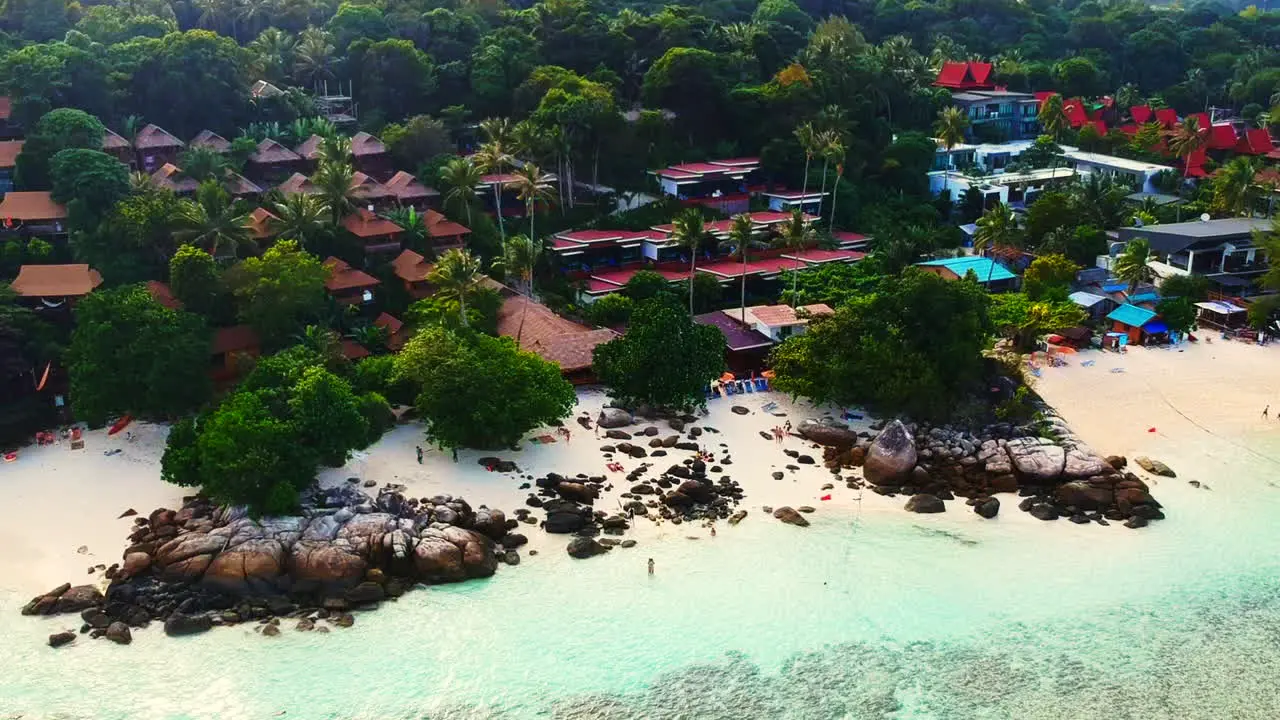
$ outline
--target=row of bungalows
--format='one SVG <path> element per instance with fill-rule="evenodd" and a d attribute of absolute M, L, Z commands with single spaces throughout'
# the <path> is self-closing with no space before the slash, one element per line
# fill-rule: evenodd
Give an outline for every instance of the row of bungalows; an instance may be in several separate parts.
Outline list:
<path fill-rule="evenodd" d="M 674 165 L 648 173 L 655 178 L 662 193 L 679 201 L 686 206 L 699 206 L 730 215 L 748 212 L 753 197 L 765 198 L 771 211 L 788 212 L 798 208 L 807 213 L 819 214 L 822 202 L 830 193 L 817 190 L 799 190 L 783 188 L 772 188 L 764 181 L 759 157 L 743 157 Z"/>
<path fill-rule="evenodd" d="M 567 231 L 556 234 L 549 242 L 561 268 L 571 280 L 581 284 L 580 301 L 590 303 L 605 295 L 620 291 L 635 274 L 643 270 L 655 271 L 673 283 L 688 279 L 690 259 L 687 252 L 676 245 L 672 238 L 673 226 L 666 224 L 639 231 L 613 230 L 589 230 Z M 747 254 L 746 263 L 723 254 L 705 252 L 696 264 L 695 272 L 708 273 L 725 284 L 745 277 L 773 281 L 786 271 L 806 268 L 832 262 L 853 263 L 865 258 L 865 252 L 847 247 L 829 249 L 811 246 L 799 250 L 779 248 L 765 249 Z M 790 220 L 791 213 L 763 211 L 750 214 L 755 232 L 760 237 L 765 237 Z M 717 243 L 727 240 L 732 220 L 719 220 L 706 223 L 704 230 Z M 867 241 L 864 236 L 847 233 L 844 241 L 861 246 Z M 817 218 L 805 216 L 810 223 Z"/>

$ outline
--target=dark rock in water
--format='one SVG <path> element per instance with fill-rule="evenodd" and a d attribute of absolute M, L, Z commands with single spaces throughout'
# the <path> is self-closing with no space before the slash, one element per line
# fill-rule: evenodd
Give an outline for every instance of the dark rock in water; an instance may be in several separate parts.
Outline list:
<path fill-rule="evenodd" d="M 876 438 L 866 455 L 863 468 L 864 476 L 868 481 L 876 485 L 896 485 L 909 474 L 916 465 L 917 453 L 912 437 L 901 421 L 894 420 L 885 427 Z"/>
<path fill-rule="evenodd" d="M 735 414 L 740 415 L 745 415 L 749 414 L 750 410 L 742 406 L 735 405 L 731 407 L 731 411 Z"/>
<path fill-rule="evenodd" d="M 56 602 L 53 609 L 54 613 L 78 613 L 86 609 L 99 606 L 104 602 L 104 598 L 99 590 L 95 586 L 83 585 L 71 587 L 60 593 L 56 597 Z"/>
<path fill-rule="evenodd" d="M 1030 506 L 1029 513 L 1036 518 L 1045 521 L 1057 520 L 1059 516 L 1058 510 L 1051 504 L 1046 502 L 1036 502 Z"/>
<path fill-rule="evenodd" d="M 1129 518 L 1124 524 L 1125 527 L 1132 529 L 1139 529 L 1147 526 L 1149 521 L 1143 517 L 1135 515 L 1135 516 Z"/>
<path fill-rule="evenodd" d="M 632 415 L 626 411 L 620 408 L 603 408 L 597 417 L 596 424 L 600 427 L 608 429 L 623 427 L 630 425 L 634 422 Z"/>
<path fill-rule="evenodd" d="M 516 551 L 512 550 L 501 554 L 501 558 L 502 562 L 510 566 L 516 566 L 520 564 L 520 556 Z"/>
<path fill-rule="evenodd" d="M 611 548 L 602 545 L 594 539 L 585 537 L 576 537 L 571 540 L 566 549 L 567 553 L 572 557 L 579 559 L 584 559 L 605 553 Z"/>
<path fill-rule="evenodd" d="M 989 519 L 995 518 L 999 511 L 1000 505 L 999 500 L 995 498 L 987 498 L 974 505 L 974 512 L 984 518 Z"/>
<path fill-rule="evenodd" d="M 352 606 L 356 606 L 374 603 L 383 600 L 386 596 L 382 586 L 375 582 L 363 582 L 349 589 L 345 593 L 345 598 Z"/>
<path fill-rule="evenodd" d="M 788 506 L 782 506 L 773 511 L 773 516 L 785 523 L 803 527 L 809 526 L 809 521 L 802 516 L 799 512 Z"/>
<path fill-rule="evenodd" d="M 212 619 L 207 615 L 187 615 L 175 613 L 164 622 L 164 633 L 169 636 L 180 636 L 196 634 L 206 632 L 212 628 Z"/>
<path fill-rule="evenodd" d="M 809 514 L 817 511 L 811 506 L 800 506 L 796 508 L 798 512 Z"/>
<path fill-rule="evenodd" d="M 127 624 L 123 622 L 117 621 L 110 624 L 106 629 L 104 635 L 107 639 L 118 644 L 128 645 L 132 642 L 131 632 Z"/>
<path fill-rule="evenodd" d="M 48 638 L 48 645 L 51 647 L 56 648 L 64 646 L 72 642 L 76 639 L 76 634 L 71 632 L 59 632 L 61 633 L 51 634 Z"/>
<path fill-rule="evenodd" d="M 945 512 L 945 504 L 941 499 L 934 495 L 928 494 L 915 494 L 910 498 L 906 504 L 905 509 L 910 512 L 921 513 L 936 513 Z"/>
<path fill-rule="evenodd" d="M 626 539 L 621 542 L 620 545 L 621 548 L 626 549 L 633 548 L 638 544 L 636 540 L 632 539 Z"/>

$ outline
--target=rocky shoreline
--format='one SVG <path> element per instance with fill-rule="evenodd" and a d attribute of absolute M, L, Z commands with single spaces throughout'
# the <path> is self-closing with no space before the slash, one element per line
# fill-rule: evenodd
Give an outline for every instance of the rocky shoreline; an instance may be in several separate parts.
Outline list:
<path fill-rule="evenodd" d="M 598 417 L 580 416 L 577 423 L 609 439 L 600 448 L 610 475 L 523 474 L 514 461 L 484 456 L 479 464 L 510 477 L 528 492 L 524 506 L 508 514 L 451 496 L 407 497 L 402 486 L 387 485 L 373 497 L 360 489 L 357 477 L 340 486 L 308 491 L 296 516 L 254 519 L 242 508 L 219 507 L 199 496 L 186 498 L 179 510 L 159 509 L 135 521 L 122 562 L 106 569 L 106 594 L 93 585 L 65 585 L 33 598 L 21 611 L 28 615 L 80 614 L 80 634 L 128 645 L 132 630 L 162 622 L 166 635 L 202 633 L 216 626 L 255 623 L 262 635 L 277 635 L 284 620 L 293 621 L 295 630 L 324 632 L 355 623 L 351 610 L 373 608 L 418 586 L 493 576 L 500 564 L 518 565 L 528 537 L 517 530 L 532 525 L 552 535 L 571 535 L 565 552 L 580 560 L 638 544 L 624 535 L 639 521 L 710 526 L 722 520 L 734 526 L 747 517 L 742 486 L 729 475 L 734 461 L 727 443 L 716 442 L 719 432 L 693 415 L 642 413 L 607 407 Z M 787 448 L 787 473 L 820 463 L 832 476 L 820 489 L 828 493 L 837 483 L 891 497 L 906 496 L 905 510 L 920 513 L 944 512 L 957 497 L 988 520 L 999 515 L 999 493 L 1017 493 L 1020 509 L 1046 522 L 1063 517 L 1079 524 L 1121 522 L 1134 529 L 1165 516 L 1144 480 L 1128 471 L 1125 458 L 1098 456 L 1059 419 L 1052 415 L 1034 426 L 990 425 L 978 431 L 893 421 L 872 424 L 875 435 L 830 419 L 802 421 L 792 435 L 810 442 L 819 458 Z M 761 508 L 782 523 L 804 528 L 814 507 Z M 1137 457 L 1134 462 L 1153 475 L 1173 476 L 1173 471 L 1157 461 Z M 48 638 L 54 648 L 74 642 L 77 634 L 63 631 Z M 615 512 L 595 507 L 608 492 L 619 501 Z M 614 458 L 645 459 L 626 474 Z M 761 430 L 761 441 L 774 443 L 776 438 Z M 735 405 L 737 416 L 751 412 Z"/>

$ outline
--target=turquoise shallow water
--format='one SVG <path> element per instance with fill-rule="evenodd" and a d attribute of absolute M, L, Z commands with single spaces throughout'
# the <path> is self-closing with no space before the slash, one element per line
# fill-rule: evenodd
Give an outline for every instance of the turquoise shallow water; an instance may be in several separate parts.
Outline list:
<path fill-rule="evenodd" d="M 19 597 L 0 597 L 0 718 L 268 718 L 284 710 L 289 718 L 1280 718 L 1280 530 L 1280 477 L 1274 465 L 1205 447 L 1200 468 L 1157 490 L 1171 518 L 1145 530 L 1015 522 L 1011 498 L 996 522 L 982 522 L 957 503 L 941 517 L 867 512 L 816 514 L 812 528 L 798 529 L 753 515 L 715 539 L 687 540 L 673 527 L 669 538 L 582 562 L 548 551 L 486 582 L 415 591 L 383 609 L 359 615 L 355 628 L 322 636 L 290 632 L 270 640 L 241 627 L 174 641 L 155 631 L 137 632 L 132 648 L 88 641 L 56 653 L 41 643 L 65 622 L 18 617 Z M 1185 487 L 1192 476 L 1214 485 L 1210 492 Z M 655 577 L 644 574 L 649 555 L 658 561 Z"/>

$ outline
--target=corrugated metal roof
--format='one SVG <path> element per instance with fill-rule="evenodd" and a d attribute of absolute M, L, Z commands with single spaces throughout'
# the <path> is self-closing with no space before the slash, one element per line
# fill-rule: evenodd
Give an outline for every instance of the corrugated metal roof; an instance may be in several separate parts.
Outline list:
<path fill-rule="evenodd" d="M 1101 302 L 1108 300 L 1106 297 L 1082 291 L 1078 291 L 1070 294 L 1069 299 L 1076 304 L 1086 308 L 1091 307 Z"/>
<path fill-rule="evenodd" d="M 1118 307 L 1107 316 L 1107 319 L 1134 327 L 1142 327 L 1156 317 L 1156 313 L 1150 310 L 1146 309 L 1130 304 L 1125 304 Z"/>
<path fill-rule="evenodd" d="M 929 261 L 920 263 L 918 265 L 944 267 L 963 279 L 969 270 L 973 270 L 981 283 L 991 282 L 1014 279 L 1016 276 L 1000 264 L 986 257 L 974 257 L 970 256 Z"/>

